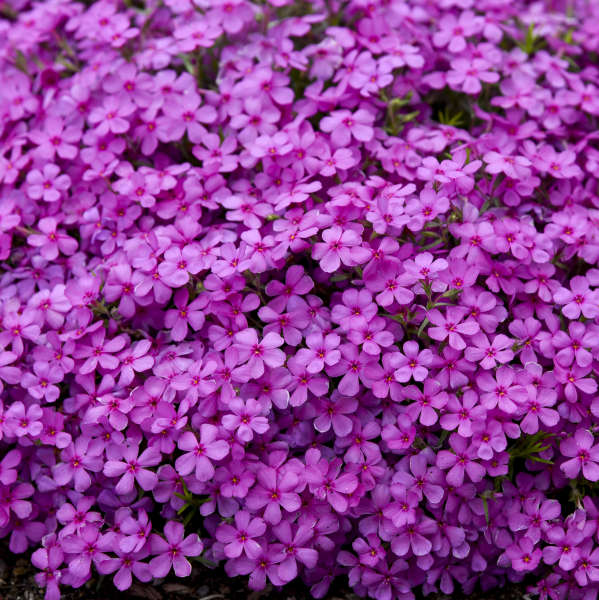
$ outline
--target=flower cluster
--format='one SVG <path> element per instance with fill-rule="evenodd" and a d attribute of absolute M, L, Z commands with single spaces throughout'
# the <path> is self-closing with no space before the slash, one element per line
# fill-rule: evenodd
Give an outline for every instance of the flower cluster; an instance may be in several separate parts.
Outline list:
<path fill-rule="evenodd" d="M 223 564 L 230 576 L 248 576 L 252 590 L 301 578 L 318 599 L 336 576 L 346 577 L 357 593 L 379 600 L 411 600 L 416 594 L 493 587 L 525 578 L 539 598 L 592 599 L 599 591 L 599 445 L 597 435 L 599 355 L 599 23 L 594 0 L 98 0 L 7 0 L 0 8 L 0 533 L 14 554 L 29 551 L 48 600 L 58 600 L 61 586 L 82 587 L 95 573 L 111 577 L 120 591 L 136 580 L 189 575 L 194 558 Z"/>

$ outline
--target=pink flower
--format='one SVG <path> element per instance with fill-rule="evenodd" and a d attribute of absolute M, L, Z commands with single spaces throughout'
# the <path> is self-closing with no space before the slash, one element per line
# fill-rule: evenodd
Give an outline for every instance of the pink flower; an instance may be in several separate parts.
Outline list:
<path fill-rule="evenodd" d="M 74 254 L 77 250 L 78 244 L 75 239 L 58 230 L 58 224 L 55 218 L 50 217 L 46 217 L 39 220 L 37 227 L 43 234 L 31 234 L 27 240 L 30 245 L 35 247 L 39 247 L 41 256 L 50 261 L 56 259 L 60 252 L 67 256 Z"/>
<path fill-rule="evenodd" d="M 576 153 L 572 150 L 565 150 L 562 152 L 557 152 L 551 145 L 543 144 L 536 154 L 537 161 L 536 165 L 540 170 L 549 174 L 553 177 L 559 179 L 577 178 L 582 176 L 582 171 L 579 166 L 575 164 L 577 158 Z"/>
<path fill-rule="evenodd" d="M 145 467 L 155 466 L 159 464 L 161 459 L 161 453 L 154 447 L 150 447 L 139 454 L 139 447 L 132 446 L 118 451 L 122 456 L 122 460 L 109 459 L 104 464 L 103 472 L 106 477 L 120 477 L 114 488 L 117 493 L 124 495 L 129 493 L 134 490 L 134 484 L 136 481 L 144 491 L 150 491 L 155 487 L 158 481 L 157 475 Z"/>
<path fill-rule="evenodd" d="M 499 81 L 499 74 L 488 70 L 491 66 L 489 62 L 482 58 L 475 58 L 471 59 L 460 57 L 451 61 L 451 69 L 447 74 L 447 83 L 451 87 L 472 95 L 478 94 L 482 91 L 481 82 L 494 83 Z"/>
<path fill-rule="evenodd" d="M 581 313 L 585 318 L 592 319 L 599 315 L 599 291 L 590 289 L 588 281 L 583 276 L 574 276 L 570 281 L 570 289 L 562 287 L 553 294 L 554 301 L 563 306 L 562 311 L 567 318 L 572 320 L 580 318 Z"/>
<path fill-rule="evenodd" d="M 123 349 L 127 341 L 127 336 L 122 334 L 108 341 L 105 340 L 106 331 L 102 328 L 92 333 L 89 339 L 90 345 L 81 345 L 74 353 L 74 358 L 82 358 L 86 359 L 80 368 L 80 373 L 85 374 L 90 373 L 97 368 L 98 365 L 106 369 L 115 369 L 119 364 L 119 359 L 113 355 Z"/>
<path fill-rule="evenodd" d="M 259 543 L 255 538 L 258 538 L 264 534 L 266 530 L 266 522 L 260 517 L 252 518 L 249 512 L 243 510 L 237 512 L 234 517 L 235 525 L 230 525 L 226 523 L 221 523 L 216 530 L 216 539 L 224 544 L 224 553 L 227 558 L 236 558 L 244 554 L 250 558 L 258 556 L 262 549 Z"/>
<path fill-rule="evenodd" d="M 60 370 L 52 369 L 49 363 L 36 362 L 33 366 L 34 373 L 25 373 L 22 379 L 21 384 L 28 392 L 31 396 L 39 400 L 43 399 L 47 402 L 54 402 L 59 396 L 60 392 L 59 387 L 53 384 L 59 383 L 63 379 L 63 375 Z"/>
<path fill-rule="evenodd" d="M 200 251 L 196 245 L 188 244 L 181 249 L 173 245 L 164 252 L 164 261 L 158 265 L 158 271 L 164 283 L 169 286 L 175 288 L 184 286 L 189 280 L 189 274 L 196 274 L 202 269 L 202 259 Z"/>
<path fill-rule="evenodd" d="M 466 38 L 474 35 L 480 32 L 483 25 L 483 17 L 477 16 L 470 10 L 462 11 L 458 19 L 451 13 L 443 15 L 438 24 L 438 27 L 433 36 L 433 42 L 436 47 L 447 47 L 449 51 L 456 54 L 464 51 L 467 44 Z"/>
<path fill-rule="evenodd" d="M 374 117 L 371 113 L 364 109 L 360 109 L 353 113 L 347 110 L 337 110 L 326 116 L 321 120 L 320 125 L 321 130 L 331 134 L 331 140 L 336 147 L 342 147 L 349 146 L 352 136 L 359 142 L 368 142 L 373 138 L 374 134 L 373 125 Z"/>
<path fill-rule="evenodd" d="M 403 348 L 403 353 L 398 353 L 398 367 L 394 374 L 395 378 L 398 382 L 405 383 L 411 378 L 419 382 L 424 381 L 429 372 L 427 367 L 431 365 L 433 357 L 433 352 L 429 349 L 420 350 L 417 341 L 409 341 L 404 343 Z"/>
<path fill-rule="evenodd" d="M 436 466 L 444 470 L 448 471 L 446 477 L 447 483 L 452 486 L 462 486 L 466 473 L 471 481 L 475 483 L 482 480 L 485 474 L 485 468 L 477 462 L 477 455 L 474 447 L 469 441 L 457 434 L 454 433 L 450 435 L 449 441 L 452 451 L 444 450 L 439 451 L 437 457 Z"/>
<path fill-rule="evenodd" d="M 192 302 L 187 305 L 189 294 L 187 289 L 179 289 L 175 295 L 174 302 L 176 309 L 168 310 L 165 315 L 165 326 L 171 330 L 171 338 L 176 341 L 180 341 L 184 339 L 188 332 L 188 327 L 191 327 L 193 331 L 198 331 L 203 326 L 205 319 L 203 309 L 208 303 L 207 297 L 203 295 L 199 296 Z"/>
<path fill-rule="evenodd" d="M 234 347 L 238 353 L 238 359 L 240 363 L 246 363 L 234 370 L 247 381 L 251 378 L 257 378 L 264 375 L 265 365 L 272 368 L 281 366 L 285 360 L 285 353 L 277 348 L 284 343 L 283 338 L 274 332 L 267 333 L 259 343 L 257 331 L 251 328 L 248 328 L 236 333 L 234 337 Z"/>
<path fill-rule="evenodd" d="M 577 429 L 573 437 L 569 437 L 563 440 L 560 445 L 560 450 L 563 455 L 571 458 L 560 465 L 561 469 L 568 478 L 573 479 L 577 477 L 581 470 L 584 478 L 590 481 L 599 481 L 599 445 L 594 445 L 594 437 L 592 433 L 585 429 Z"/>
<path fill-rule="evenodd" d="M 359 233 L 354 230 L 343 230 L 338 227 L 332 227 L 323 231 L 322 236 L 323 242 L 314 244 L 312 254 L 313 258 L 320 261 L 320 265 L 323 271 L 331 273 L 339 269 L 341 263 L 348 266 L 353 266 L 366 262 L 370 256 L 370 252 L 365 248 L 360 245 L 362 241 Z"/>
<path fill-rule="evenodd" d="M 220 460 L 226 456 L 229 452 L 229 445 L 225 440 L 217 439 L 218 433 L 218 428 L 205 422 L 200 428 L 200 439 L 199 443 L 192 431 L 185 431 L 178 440 L 178 448 L 187 452 L 178 458 L 175 464 L 177 471 L 182 475 L 187 475 L 195 470 L 195 475 L 199 481 L 207 481 L 214 476 L 214 467 L 211 461 L 216 460 Z"/>
<path fill-rule="evenodd" d="M 20 401 L 16 401 L 9 406 L 5 413 L 5 417 L 7 430 L 10 434 L 20 438 L 24 436 L 29 436 L 34 439 L 40 434 L 43 428 L 41 420 L 43 413 L 41 407 L 37 404 L 32 404 L 26 408 L 24 403 Z"/>
<path fill-rule="evenodd" d="M 47 202 L 52 203 L 59 200 L 63 192 L 69 188 L 71 184 L 71 180 L 69 176 L 65 174 L 59 175 L 60 169 L 56 164 L 45 164 L 42 171 L 35 169 L 30 171 L 27 175 L 27 193 L 30 198 L 35 199 L 41 199 Z"/>
<path fill-rule="evenodd" d="M 127 118 L 137 109 L 134 104 L 125 99 L 119 99 L 115 96 L 107 96 L 102 105 L 96 108 L 91 111 L 88 118 L 90 124 L 95 126 L 95 131 L 99 136 L 103 136 L 109 133 L 118 134 L 122 134 L 129 130 L 130 124 Z"/>
<path fill-rule="evenodd" d="M 307 371 L 314 374 L 320 372 L 324 369 L 325 365 L 331 366 L 335 364 L 340 360 L 341 354 L 338 348 L 340 341 L 339 336 L 333 333 L 323 336 L 321 332 L 314 332 L 306 335 L 306 344 L 309 348 L 301 348 L 296 354 L 296 358 L 301 362 L 306 364 Z"/>
<path fill-rule="evenodd" d="M 514 383 L 516 376 L 515 370 L 507 366 L 502 366 L 497 369 L 494 377 L 488 372 L 481 373 L 477 378 L 477 384 L 484 393 L 481 396 L 481 403 L 488 411 L 496 407 L 508 414 L 513 414 L 518 410 L 518 406 L 526 399 L 528 395 L 525 389 L 521 385 Z"/>
<path fill-rule="evenodd" d="M 183 524 L 173 521 L 168 521 L 164 527 L 164 538 L 154 533 L 150 538 L 151 549 L 152 553 L 157 555 L 150 562 L 150 570 L 153 577 L 165 577 L 172 567 L 177 577 L 185 577 L 191 575 L 191 565 L 185 556 L 199 556 L 203 550 L 203 545 L 196 533 L 185 536 Z"/>
<path fill-rule="evenodd" d="M 33 131 L 29 134 L 29 138 L 38 146 L 34 154 L 45 161 L 53 161 L 56 153 L 61 158 L 71 160 L 77 156 L 78 152 L 78 148 L 75 144 L 81 139 L 81 130 L 74 126 L 69 126 L 65 127 L 62 119 L 49 117 L 44 123 L 43 129 Z"/>
<path fill-rule="evenodd" d="M 465 321 L 462 321 L 466 315 L 466 309 L 452 306 L 446 309 L 446 317 L 437 309 L 433 309 L 427 313 L 427 318 L 433 326 L 428 328 L 428 335 L 432 338 L 438 341 L 442 341 L 448 338 L 449 344 L 452 348 L 459 350 L 466 348 L 466 343 L 461 335 L 471 336 L 475 334 L 479 331 L 479 325 L 473 320 L 469 318 Z"/>
<path fill-rule="evenodd" d="M 253 398 L 250 398 L 245 401 L 240 398 L 236 397 L 229 402 L 229 408 L 233 414 L 225 414 L 222 418 L 222 423 L 225 428 L 230 431 L 234 431 L 236 436 L 241 442 L 246 443 L 252 440 L 255 433 L 261 434 L 266 432 L 269 427 L 268 419 L 263 416 L 263 410 L 259 402 Z"/>
<path fill-rule="evenodd" d="M 487 336 L 483 333 L 479 333 L 472 337 L 472 346 L 466 348 L 465 353 L 466 359 L 479 364 L 484 369 L 490 369 L 495 367 L 497 363 L 505 363 L 511 361 L 515 353 L 510 349 L 513 341 L 505 335 L 501 334 L 496 335 L 490 343 Z"/>

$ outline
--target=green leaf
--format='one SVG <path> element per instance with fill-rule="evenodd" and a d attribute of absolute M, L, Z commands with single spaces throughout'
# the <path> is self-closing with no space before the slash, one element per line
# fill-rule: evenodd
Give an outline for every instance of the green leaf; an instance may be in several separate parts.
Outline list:
<path fill-rule="evenodd" d="M 482 496 L 483 505 L 485 517 L 485 519 L 488 527 L 490 525 L 490 521 L 488 505 L 488 501 L 486 497 L 487 496 Z"/>
<path fill-rule="evenodd" d="M 195 69 L 191 62 L 191 61 L 188 55 L 183 53 L 177 55 L 182 61 L 186 69 L 190 74 L 195 76 Z"/>
<path fill-rule="evenodd" d="M 527 54 L 530 55 L 544 45 L 544 39 L 535 36 L 534 30 L 535 24 L 531 23 L 528 27 L 524 41 L 518 44 L 523 51 Z"/>
<path fill-rule="evenodd" d="M 464 116 L 462 112 L 460 111 L 453 115 L 450 114 L 450 110 L 448 106 L 444 111 L 439 111 L 439 123 L 450 126 L 459 127 L 463 122 Z"/>
<path fill-rule="evenodd" d="M 27 59 L 21 50 L 17 49 L 15 53 L 16 54 L 15 61 L 15 66 L 26 75 L 29 75 L 27 63 Z"/>
<path fill-rule="evenodd" d="M 425 317 L 418 330 L 417 335 L 419 337 L 421 337 L 422 334 L 424 329 L 429 323 L 428 318 Z"/>

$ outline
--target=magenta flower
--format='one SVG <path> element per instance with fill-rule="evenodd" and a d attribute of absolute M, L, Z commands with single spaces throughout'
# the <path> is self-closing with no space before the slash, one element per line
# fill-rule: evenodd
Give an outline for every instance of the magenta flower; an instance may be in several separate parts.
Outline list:
<path fill-rule="evenodd" d="M 310 277 L 306 275 L 303 267 L 299 265 L 292 265 L 286 271 L 284 284 L 277 280 L 271 280 L 266 286 L 265 291 L 269 296 L 284 297 L 287 303 L 293 298 L 301 297 L 306 294 L 314 287 L 314 283 Z"/>
<path fill-rule="evenodd" d="M 149 566 L 153 577 L 165 577 L 172 567 L 176 576 L 181 577 L 188 576 L 191 572 L 191 565 L 185 557 L 190 556 L 199 556 L 203 550 L 203 545 L 196 533 L 185 537 L 183 524 L 173 521 L 168 521 L 164 527 L 164 538 L 154 533 L 150 538 L 151 549 L 152 553 L 158 555 L 151 559 Z"/>
<path fill-rule="evenodd" d="M 90 124 L 95 126 L 94 131 L 100 136 L 104 136 L 109 133 L 118 134 L 122 134 L 129 130 L 130 124 L 127 118 L 134 112 L 136 108 L 134 104 L 123 98 L 118 98 L 115 96 L 107 96 L 102 106 L 93 109 L 90 113 L 88 119 Z"/>
<path fill-rule="evenodd" d="M 466 343 L 461 335 L 472 336 L 480 330 L 479 325 L 473 320 L 469 318 L 464 321 L 466 314 L 466 308 L 452 306 L 447 308 L 445 317 L 438 309 L 433 309 L 427 313 L 427 318 L 433 326 L 428 328 L 428 335 L 432 338 L 438 341 L 448 340 L 451 347 L 457 350 L 462 350 L 466 347 Z"/>
<path fill-rule="evenodd" d="M 284 343 L 284 339 L 274 332 L 267 333 L 259 343 L 257 331 L 251 327 L 235 333 L 233 347 L 237 351 L 239 362 L 244 362 L 243 366 L 237 368 L 234 371 L 246 380 L 253 378 L 257 378 L 263 375 L 265 370 L 265 365 L 271 368 L 281 367 L 285 360 L 285 353 L 277 348 Z"/>
<path fill-rule="evenodd" d="M 367 534 L 366 539 L 358 538 L 352 543 L 352 548 L 356 553 L 361 564 L 372 567 L 376 566 L 380 560 L 384 559 L 386 554 L 379 537 L 375 534 Z"/>
<path fill-rule="evenodd" d="M 59 584 L 62 574 L 60 567 L 63 563 L 64 558 L 64 554 L 59 545 L 54 545 L 48 548 L 40 548 L 33 553 L 31 559 L 32 564 L 43 572 L 35 574 L 35 579 L 38 584 L 46 588 L 45 600 L 59 600 L 61 596 L 59 588 Z"/>
<path fill-rule="evenodd" d="M 476 461 L 478 457 L 474 446 L 466 439 L 457 434 L 453 433 L 449 438 L 452 451 L 440 450 L 437 456 L 436 466 L 443 470 L 447 470 L 446 479 L 448 484 L 452 486 L 462 486 L 466 473 L 470 480 L 475 483 L 481 481 L 485 474 L 485 469 L 481 464 Z"/>
<path fill-rule="evenodd" d="M 285 557 L 279 565 L 278 572 L 280 577 L 283 582 L 289 582 L 297 576 L 298 572 L 298 568 L 297 563 L 300 562 L 308 568 L 314 568 L 318 560 L 318 551 L 308 545 L 314 535 L 311 527 L 304 525 L 299 525 L 294 534 L 291 525 L 288 521 L 284 520 L 273 527 L 273 531 L 282 545 Z"/>
<path fill-rule="evenodd" d="M 139 373 L 150 370 L 155 362 L 153 357 L 148 354 L 152 343 L 148 340 L 139 340 L 129 347 L 124 349 L 118 356 L 120 363 L 120 372 L 119 383 L 122 385 L 128 385 L 135 379 L 135 373 Z"/>
<path fill-rule="evenodd" d="M 599 481 L 599 445 L 594 445 L 594 437 L 592 433 L 585 429 L 577 429 L 573 437 L 569 437 L 563 440 L 560 445 L 560 450 L 565 457 L 572 457 L 560 465 L 561 469 L 568 478 L 572 479 L 576 478 L 581 471 L 583 476 L 590 481 Z"/>
<path fill-rule="evenodd" d="M 576 276 L 571 279 L 569 290 L 563 287 L 557 290 L 553 296 L 555 302 L 563 307 L 562 312 L 567 318 L 573 320 L 578 319 L 581 314 L 586 318 L 591 319 L 599 315 L 599 291 L 590 289 L 588 281 L 583 276 Z"/>
<path fill-rule="evenodd" d="M 543 144 L 536 154 L 538 168 L 555 178 L 560 179 L 566 179 L 574 177 L 580 177 L 582 172 L 579 166 L 575 164 L 576 158 L 576 153 L 571 150 L 565 150 L 562 152 L 558 152 L 551 146 L 547 144 Z"/>
<path fill-rule="evenodd" d="M 66 535 L 61 541 L 61 546 L 63 550 L 74 557 L 68 563 L 68 569 L 71 574 L 78 578 L 86 578 L 90 572 L 92 561 L 96 568 L 100 568 L 100 564 L 110 558 L 105 552 L 110 550 L 110 535 L 103 536 L 96 526 L 89 525 L 85 525 L 78 531 L 77 535 Z"/>
<path fill-rule="evenodd" d="M 453 88 L 464 92 L 468 94 L 478 94 L 482 91 L 481 81 L 488 83 L 494 83 L 499 81 L 499 74 L 489 70 L 491 66 L 489 62 L 482 58 L 469 59 L 460 57 L 451 61 L 451 69 L 447 74 L 447 83 Z"/>
<path fill-rule="evenodd" d="M 419 382 L 424 381 L 428 373 L 427 367 L 431 365 L 433 358 L 432 351 L 428 349 L 420 350 L 417 342 L 413 341 L 404 342 L 403 349 L 403 353 L 398 353 L 398 367 L 394 374 L 397 381 L 403 383 L 407 382 L 411 378 Z"/>
<path fill-rule="evenodd" d="M 340 346 L 341 358 L 336 364 L 327 368 L 327 374 L 334 376 L 342 376 L 338 389 L 340 393 L 346 396 L 354 396 L 358 394 L 360 387 L 360 381 L 364 386 L 369 386 L 373 372 L 371 370 L 373 366 L 377 364 L 375 359 L 370 355 L 361 351 L 352 343 Z"/>
<path fill-rule="evenodd" d="M 42 171 L 35 169 L 29 172 L 26 179 L 28 184 L 27 191 L 28 196 L 35 200 L 41 199 L 46 202 L 51 203 L 57 202 L 63 194 L 71 185 L 71 180 L 69 176 L 65 174 L 59 175 L 60 171 L 60 167 L 54 164 L 49 163 L 44 166 Z"/>
<path fill-rule="evenodd" d="M 333 111 L 330 115 L 323 118 L 320 123 L 320 127 L 322 131 L 331 133 L 331 140 L 336 147 L 344 147 L 349 145 L 352 137 L 359 142 L 368 142 L 373 138 L 374 134 L 372 126 L 374 119 L 373 115 L 365 109 L 359 109 L 354 113 L 344 110 Z"/>
<path fill-rule="evenodd" d="M 43 129 L 33 131 L 29 134 L 29 138 L 38 146 L 35 152 L 37 156 L 45 161 L 53 161 L 56 153 L 61 158 L 71 160 L 77 156 L 78 150 L 76 143 L 81 139 L 81 130 L 74 126 L 69 126 L 65 127 L 63 119 L 58 118 L 48 118 L 44 123 Z"/>
<path fill-rule="evenodd" d="M 113 355 L 123 349 L 127 341 L 127 337 L 122 334 L 108 341 L 105 340 L 106 333 L 104 329 L 100 328 L 90 335 L 89 342 L 92 345 L 80 345 L 78 349 L 74 352 L 74 357 L 80 359 L 85 359 L 80 368 L 80 373 L 85 374 L 90 373 L 99 366 L 109 370 L 117 368 L 119 364 L 119 359 Z"/>
<path fill-rule="evenodd" d="M 342 296 L 342 303 L 336 304 L 331 314 L 332 321 L 339 323 L 342 329 L 348 331 L 352 329 L 365 326 L 373 319 L 377 312 L 377 306 L 373 303 L 371 293 L 367 290 L 363 289 L 359 290 L 351 289 L 345 291 Z"/>
<path fill-rule="evenodd" d="M 224 439 L 217 439 L 218 433 L 218 428 L 213 425 L 207 424 L 202 424 L 200 428 L 200 439 L 198 441 L 194 433 L 189 431 L 184 432 L 180 437 L 178 441 L 178 447 L 186 453 L 177 458 L 175 465 L 177 472 L 183 475 L 187 475 L 195 470 L 195 476 L 200 481 L 208 481 L 214 476 L 214 467 L 211 461 L 218 461 L 225 457 L 229 452 L 229 445 Z"/>
<path fill-rule="evenodd" d="M 506 176 L 516 180 L 525 179 L 529 177 L 531 173 L 530 165 L 533 163 L 524 156 L 519 156 L 505 155 L 491 150 L 482 157 L 487 164 L 485 170 L 489 173 L 493 174 L 504 173 Z"/>
<path fill-rule="evenodd" d="M 29 436 L 34 439 L 40 434 L 43 428 L 41 420 L 43 412 L 38 404 L 33 404 L 26 406 L 22 401 L 16 401 L 9 406 L 4 415 L 6 423 L 7 432 L 17 437 Z"/>
<path fill-rule="evenodd" d="M 566 532 L 561 526 L 556 525 L 548 530 L 546 536 L 549 544 L 542 549 L 544 563 L 553 564 L 557 562 L 560 568 L 566 571 L 572 570 L 576 567 L 580 554 L 579 544 L 583 539 L 583 532 L 574 528 L 568 528 Z"/>
<path fill-rule="evenodd" d="M 155 466 L 160 463 L 161 455 L 159 451 L 153 447 L 148 448 L 139 454 L 139 447 L 129 447 L 122 451 L 122 460 L 109 459 L 104 464 L 103 473 L 108 477 L 121 477 L 115 486 L 115 491 L 119 494 L 125 495 L 134 490 L 135 481 L 144 491 L 150 491 L 155 487 L 158 481 L 157 475 L 145 467 Z"/>
<path fill-rule="evenodd" d="M 224 544 L 224 551 L 226 558 L 236 558 L 244 554 L 250 558 L 254 558 L 258 556 L 262 550 L 262 548 L 255 538 L 258 538 L 264 534 L 266 530 L 266 524 L 264 520 L 258 517 L 252 519 L 249 512 L 243 510 L 236 513 L 234 518 L 235 526 L 225 523 L 221 523 L 218 527 L 216 533 L 216 539 Z"/>
<path fill-rule="evenodd" d="M 339 397 L 334 395 L 330 399 L 324 398 L 319 400 L 316 404 L 317 416 L 314 422 L 314 426 L 317 431 L 324 433 L 328 431 L 332 428 L 336 435 L 342 437 L 350 434 L 353 427 L 352 419 L 346 415 L 356 412 L 357 402 L 354 398 Z"/>
<path fill-rule="evenodd" d="M 507 547 L 506 552 L 507 557 L 511 560 L 512 568 L 517 571 L 532 571 L 539 565 L 543 552 L 541 548 L 535 547 L 535 543 L 528 537 L 524 536 L 517 542 Z"/>
<path fill-rule="evenodd" d="M 585 586 L 592 582 L 599 581 L 599 549 L 595 548 L 592 540 L 586 539 L 580 546 L 580 552 L 579 563 L 574 573 L 574 576 L 580 587 Z"/>
<path fill-rule="evenodd" d="M 248 494 L 246 501 L 247 508 L 252 511 L 264 509 L 263 517 L 266 522 L 273 525 L 280 523 L 283 517 L 281 507 L 288 513 L 293 513 L 301 507 L 301 499 L 297 492 L 300 490 L 300 479 L 296 473 L 290 470 L 284 472 L 278 471 L 271 467 L 261 467 L 257 473 L 257 484 Z"/>
<path fill-rule="evenodd" d="M 526 531 L 526 537 L 530 538 L 534 543 L 538 543 L 541 539 L 541 535 L 545 534 L 552 525 L 552 522 L 560 516 L 561 508 L 557 500 L 541 500 L 538 498 L 528 498 L 524 503 L 523 512 L 512 515 L 510 521 L 510 528 L 514 531 Z"/>
<path fill-rule="evenodd" d="M 285 557 L 284 550 L 280 544 L 273 544 L 264 548 L 258 556 L 254 557 L 242 557 L 231 562 L 231 566 L 226 570 L 232 575 L 250 575 L 248 583 L 249 588 L 255 590 L 263 590 L 266 584 L 267 578 L 276 585 L 284 585 L 278 574 L 278 565 Z"/>
<path fill-rule="evenodd" d="M 171 336 L 174 341 L 181 341 L 187 336 L 189 326 L 195 331 L 200 330 L 205 321 L 204 313 L 201 309 L 205 308 L 208 302 L 206 296 L 201 295 L 190 303 L 188 304 L 189 293 L 187 289 L 182 289 L 175 292 L 174 302 L 176 309 L 167 311 L 165 315 L 165 326 L 171 329 Z"/>
<path fill-rule="evenodd" d="M 564 386 L 564 394 L 567 400 L 572 403 L 576 402 L 579 391 L 585 394 L 594 394 L 597 390 L 598 386 L 596 380 L 586 376 L 590 374 L 590 366 L 584 368 L 574 364 L 567 368 L 563 368 L 556 364 L 554 371 L 557 382 Z"/>
<path fill-rule="evenodd" d="M 492 369 L 499 363 L 501 364 L 509 362 L 513 358 L 514 354 L 511 348 L 512 340 L 503 334 L 496 335 L 490 342 L 487 336 L 483 333 L 479 333 L 472 337 L 472 346 L 466 348 L 465 353 L 466 359 L 479 364 L 484 369 Z"/>
<path fill-rule="evenodd" d="M 355 475 L 347 472 L 341 473 L 341 459 L 336 459 L 330 462 L 316 450 L 309 450 L 306 456 L 306 470 L 305 477 L 311 491 L 319 498 L 327 501 L 336 512 L 345 514 L 349 505 L 347 495 L 352 493 L 358 487 L 358 481 Z"/>
<path fill-rule="evenodd" d="M 514 382 L 516 378 L 516 374 L 514 370 L 507 366 L 503 366 L 496 370 L 494 378 L 490 373 L 484 372 L 477 377 L 477 384 L 484 393 L 481 396 L 481 404 L 488 410 L 498 407 L 499 409 L 508 414 L 512 414 L 518 410 L 518 406 L 527 399 L 527 392 L 522 386 Z"/>
<path fill-rule="evenodd" d="M 133 574 L 139 580 L 143 582 L 151 581 L 153 574 L 148 564 L 144 560 L 149 554 L 149 550 L 145 547 L 143 550 L 133 553 L 124 552 L 118 549 L 114 552 L 118 555 L 114 558 L 110 557 L 104 560 L 100 560 L 98 566 L 98 571 L 103 574 L 110 574 L 116 571 L 113 581 L 115 586 L 118 590 L 123 591 L 131 587 L 133 580 Z"/>
<path fill-rule="evenodd" d="M 62 232 L 58 231 L 58 224 L 55 218 L 50 217 L 46 217 L 39 220 L 37 227 L 43 233 L 39 234 L 33 234 L 29 236 L 27 241 L 32 246 L 40 248 L 40 254 L 49 261 L 56 259 L 60 253 L 70 256 L 76 252 L 78 245 L 76 240 Z"/>
<path fill-rule="evenodd" d="M 334 334 L 330 334 L 323 336 L 321 332 L 314 332 L 306 336 L 306 344 L 309 348 L 301 348 L 296 354 L 296 359 L 305 364 L 309 373 L 315 374 L 321 372 L 326 366 L 333 366 L 340 360 L 341 354 L 338 348 L 340 339 L 338 335 Z"/>
<path fill-rule="evenodd" d="M 225 414 L 222 418 L 222 423 L 225 428 L 230 431 L 234 431 L 236 436 L 241 442 L 246 443 L 253 439 L 254 433 L 261 434 L 267 432 L 269 427 L 268 419 L 263 414 L 263 409 L 259 402 L 252 398 L 250 398 L 245 401 L 238 397 L 232 399 L 229 404 L 229 408 L 234 414 Z"/>
<path fill-rule="evenodd" d="M 106 301 L 111 302 L 119 300 L 118 310 L 124 317 L 129 318 L 133 317 L 136 305 L 134 299 L 134 295 L 135 285 L 132 280 L 132 274 L 131 267 L 127 264 L 123 265 L 117 265 L 111 268 L 106 280 L 103 292 Z"/>
<path fill-rule="evenodd" d="M 88 471 L 95 473 L 101 471 L 103 467 L 103 459 L 104 445 L 100 439 L 91 440 L 91 438 L 80 436 L 70 444 L 61 452 L 60 457 L 62 461 L 53 466 L 52 471 L 53 477 L 57 484 L 63 486 L 73 481 L 75 490 L 78 492 L 86 491 L 92 484 L 92 480 Z"/>
<path fill-rule="evenodd" d="M 415 386 L 407 386 L 403 391 L 403 397 L 407 400 L 414 400 L 406 407 L 406 412 L 413 422 L 417 421 L 426 426 L 432 426 L 438 421 L 438 415 L 435 409 L 440 410 L 444 408 L 447 403 L 448 399 L 447 393 L 439 388 L 441 388 L 439 383 L 428 378 L 424 383 L 422 392 Z"/>
<path fill-rule="evenodd" d="M 202 268 L 202 260 L 200 250 L 194 245 L 188 244 L 181 249 L 173 245 L 164 252 L 164 261 L 158 265 L 158 272 L 163 282 L 169 286 L 175 288 L 184 286 L 189 280 L 189 274 L 197 274 Z"/>
<path fill-rule="evenodd" d="M 398 556 L 405 556 L 411 549 L 415 556 L 423 556 L 429 553 L 432 548 L 432 541 L 425 536 L 430 536 L 435 533 L 437 526 L 435 520 L 425 517 L 416 524 L 409 523 L 403 526 L 401 531 L 398 535 L 394 537 L 391 543 L 391 548 L 394 554 Z"/>
<path fill-rule="evenodd" d="M 540 394 L 532 394 L 529 388 L 529 397 L 524 405 L 525 415 L 520 423 L 520 427 L 522 431 L 528 434 L 533 434 L 538 432 L 540 428 L 540 423 L 547 427 L 553 427 L 558 424 L 560 417 L 557 411 L 550 407 L 554 406 L 556 402 L 556 394 L 551 390 L 545 390 Z"/>
<path fill-rule="evenodd" d="M 569 367 L 574 361 L 580 367 L 584 368 L 589 366 L 592 361 L 592 355 L 590 351 L 593 348 L 599 343 L 598 332 L 591 330 L 587 330 L 584 324 L 579 322 L 571 322 L 568 327 L 568 333 L 561 331 L 557 331 L 553 337 L 552 342 L 555 348 L 559 349 L 555 357 L 560 366 L 565 367 Z"/>
<path fill-rule="evenodd" d="M 369 251 L 365 248 L 361 246 L 361 239 L 358 233 L 353 230 L 343 230 L 338 227 L 332 227 L 323 231 L 322 236 L 323 242 L 319 242 L 314 245 L 312 254 L 313 258 L 320 261 L 320 265 L 323 271 L 331 273 L 339 269 L 341 263 L 348 266 L 353 266 L 366 262 L 370 255 Z"/>
<path fill-rule="evenodd" d="M 59 388 L 55 384 L 63 380 L 63 375 L 61 371 L 52 369 L 49 363 L 36 362 L 33 366 L 34 373 L 25 373 L 21 381 L 21 385 L 26 389 L 31 396 L 39 400 L 44 400 L 47 402 L 54 402 L 59 396 L 60 392 Z"/>

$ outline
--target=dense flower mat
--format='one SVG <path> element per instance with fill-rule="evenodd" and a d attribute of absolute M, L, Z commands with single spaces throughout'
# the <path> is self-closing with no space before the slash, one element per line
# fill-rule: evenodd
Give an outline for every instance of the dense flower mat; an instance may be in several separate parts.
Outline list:
<path fill-rule="evenodd" d="M 301 578 L 322 598 L 335 576 L 347 577 L 357 593 L 381 600 L 414 598 L 414 594 L 491 587 L 528 577 L 530 592 L 544 598 L 595 599 L 599 588 L 598 504 L 599 465 L 597 376 L 599 372 L 599 23 L 596 0 L 350 0 L 127 0 L 119 1 L 9 0 L 0 4 L 0 531 L 14 553 L 30 552 L 49 600 L 59 598 L 59 586 L 81 587 L 95 573 L 111 577 L 119 591 L 140 580 L 190 574 L 192 560 L 224 564 L 228 574 L 248 576 L 252 590 Z"/>

